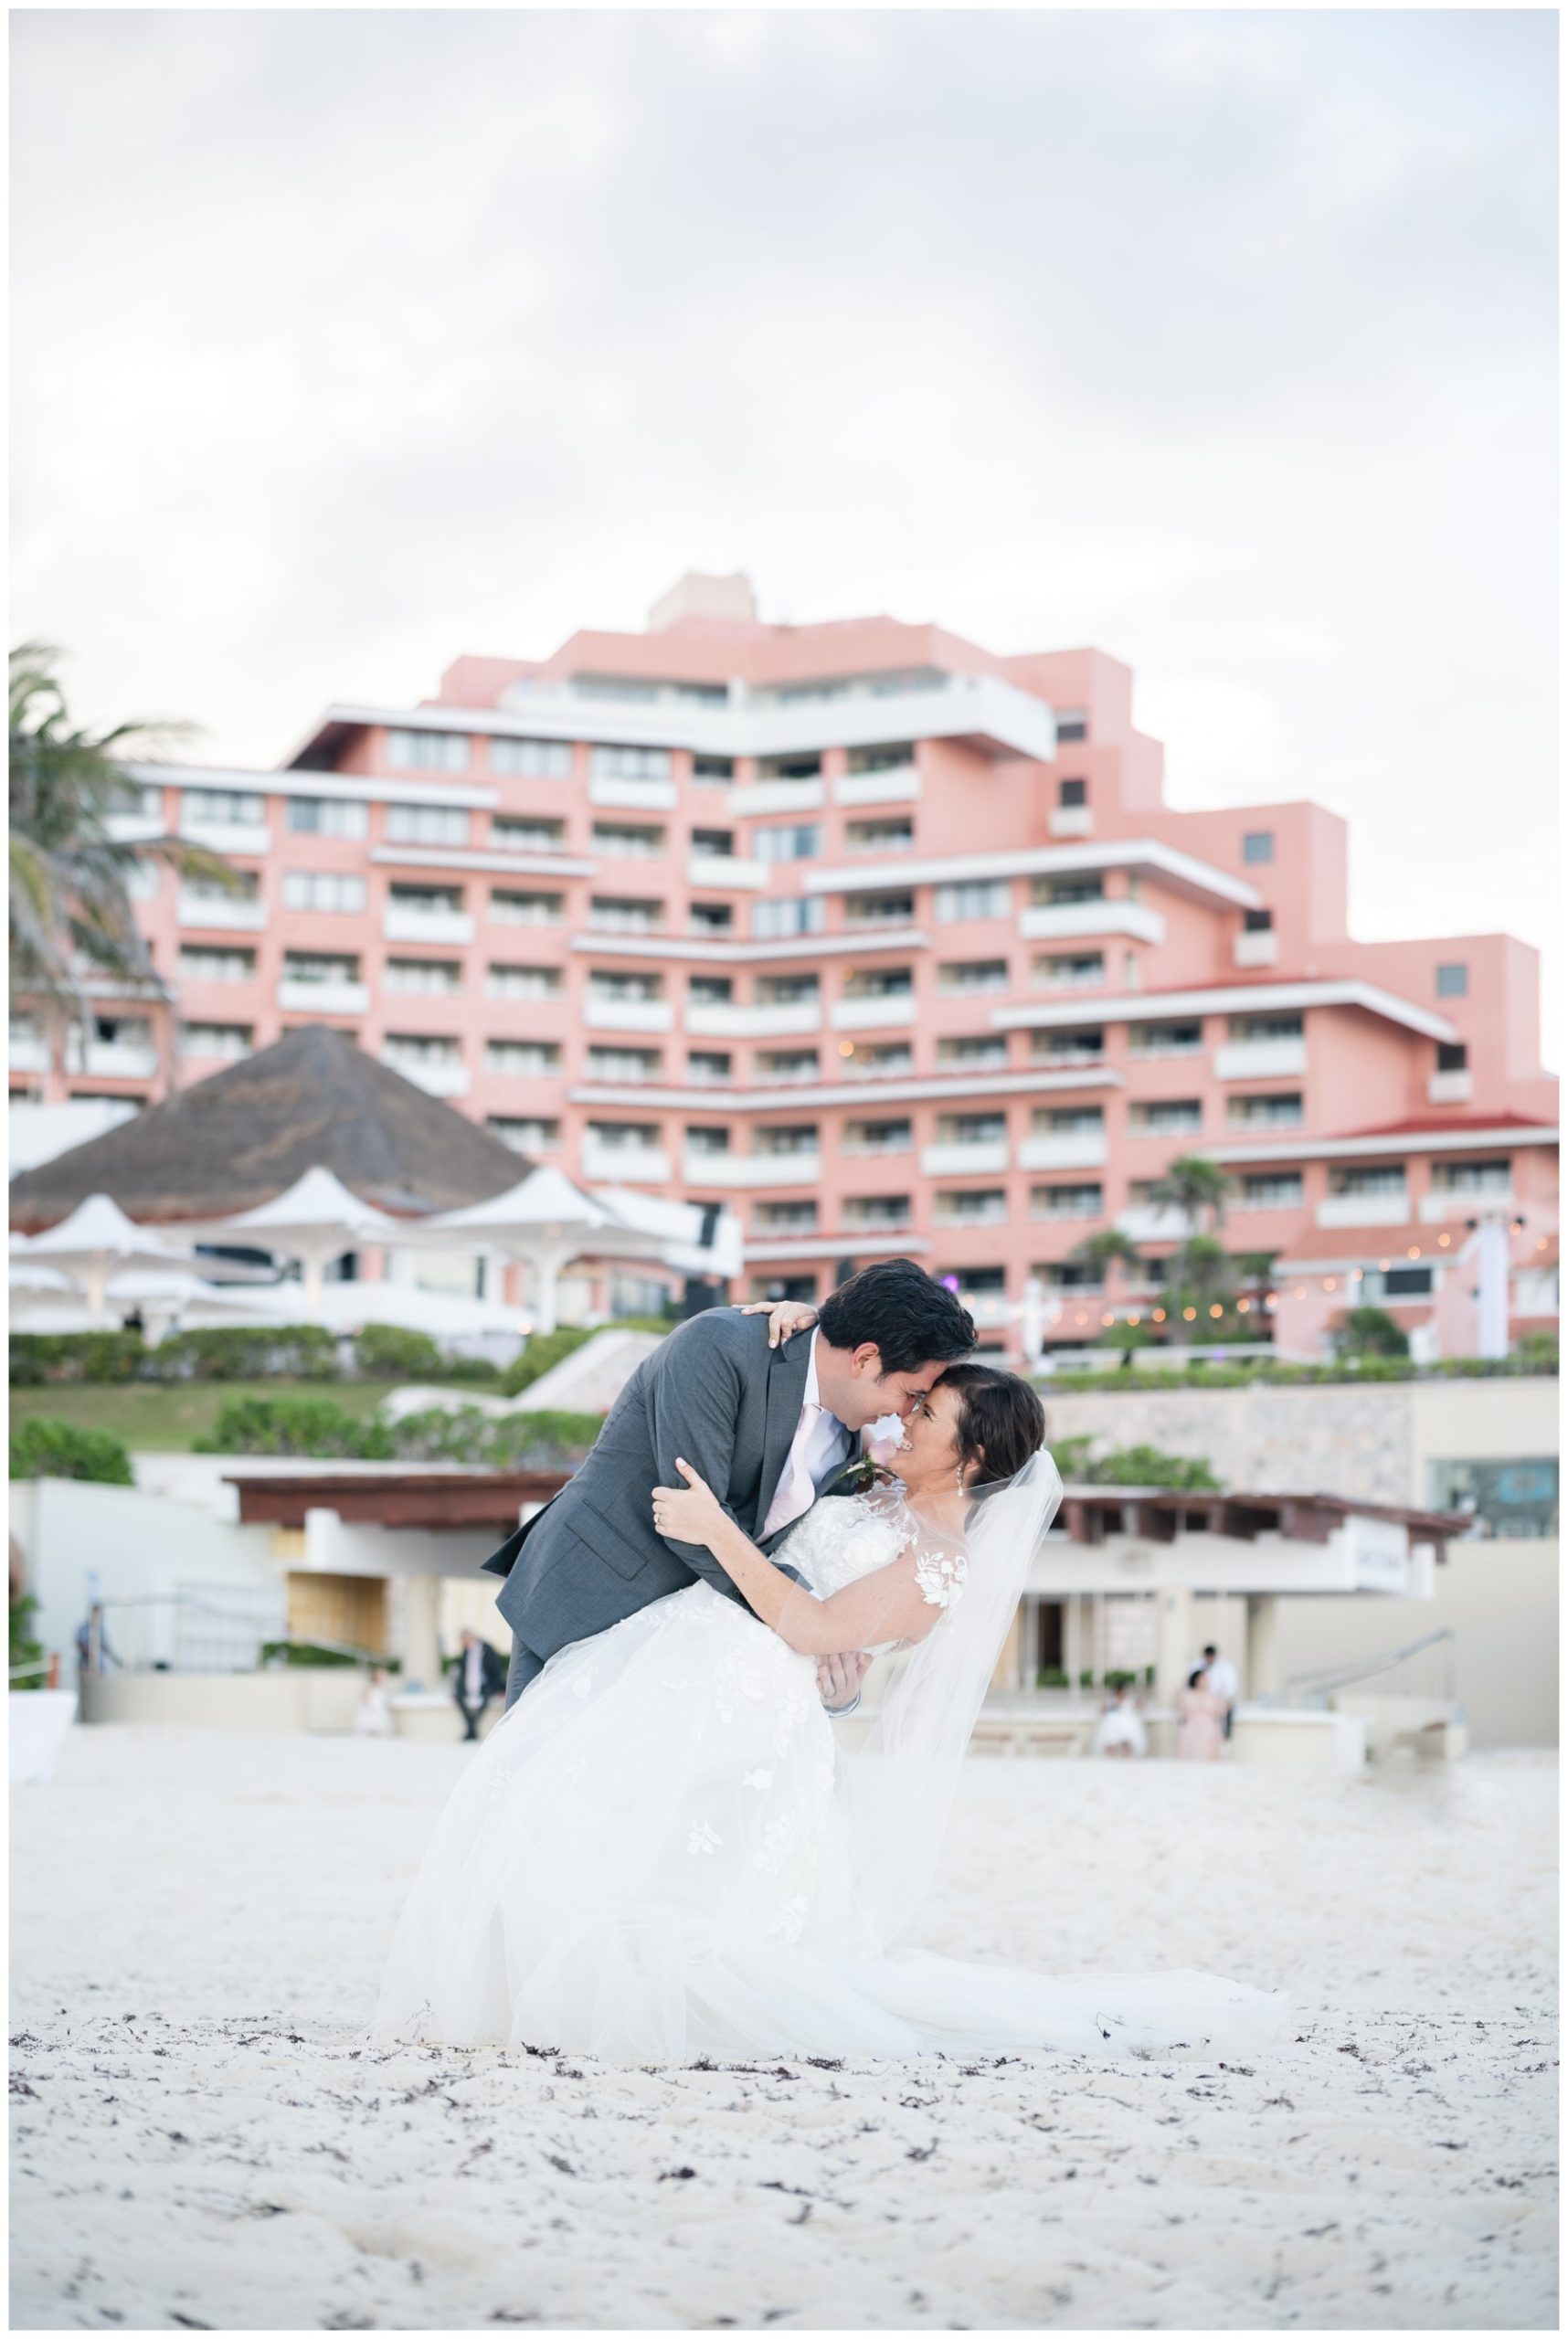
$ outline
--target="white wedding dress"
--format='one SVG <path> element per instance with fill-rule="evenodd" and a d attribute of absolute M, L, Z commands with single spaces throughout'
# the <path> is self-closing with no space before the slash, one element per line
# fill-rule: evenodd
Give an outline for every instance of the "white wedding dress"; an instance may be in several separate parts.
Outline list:
<path fill-rule="evenodd" d="M 397 1932 L 373 2031 L 376 2039 L 564 2048 L 621 2064 L 768 2054 L 886 2055 L 1041 2048 L 1100 2054 L 1257 2048 L 1277 2032 L 1284 2001 L 1261 1991 L 1197 1973 L 1064 1979 L 885 1949 L 856 1892 L 855 1825 L 841 1753 L 817 1693 L 815 1667 L 736 1603 L 700 1582 L 556 1654 L 487 1739 L 444 1810 Z M 889 1563 L 916 1538 L 901 1496 L 881 1491 L 821 1502 L 790 1537 L 789 1559 L 821 1598 Z M 963 1562 L 930 1556 L 916 1568 L 922 1592 L 938 1606 L 962 1597 Z"/>

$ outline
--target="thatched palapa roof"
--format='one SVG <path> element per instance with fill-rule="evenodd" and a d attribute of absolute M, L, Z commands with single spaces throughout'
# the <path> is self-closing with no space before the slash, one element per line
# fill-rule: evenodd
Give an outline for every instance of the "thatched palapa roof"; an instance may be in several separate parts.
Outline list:
<path fill-rule="evenodd" d="M 331 1169 L 352 1192 L 397 1216 L 422 1215 L 482 1201 L 515 1184 L 527 1169 L 516 1153 L 491 1134 L 362 1051 L 343 1032 L 309 1025 L 15 1180 L 10 1188 L 11 1224 L 29 1232 L 55 1223 L 92 1193 L 108 1193 L 137 1222 L 207 1221 L 266 1202 L 317 1164 Z"/>

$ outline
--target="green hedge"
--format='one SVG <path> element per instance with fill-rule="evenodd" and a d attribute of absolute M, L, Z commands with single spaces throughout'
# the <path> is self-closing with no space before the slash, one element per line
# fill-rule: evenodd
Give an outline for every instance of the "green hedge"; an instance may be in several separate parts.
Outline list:
<path fill-rule="evenodd" d="M 1062 1478 L 1080 1484 L 1170 1488 L 1183 1491 L 1221 1491 L 1221 1483 L 1205 1460 L 1171 1455 L 1148 1445 L 1113 1449 L 1097 1457 L 1092 1451 L 1094 1441 L 1088 1434 L 1062 1439 L 1051 1448 Z"/>
<path fill-rule="evenodd" d="M 58 1335 L 17 1334 L 11 1342 L 10 1380 L 16 1385 L 245 1381 L 267 1378 L 326 1381 L 338 1377 L 337 1338 L 318 1326 L 288 1325 L 272 1327 L 226 1327 L 175 1334 L 152 1348 L 133 1331 Z"/>
<path fill-rule="evenodd" d="M 20 1422 L 12 1432 L 9 1452 L 9 1476 L 14 1479 L 53 1477 L 124 1486 L 134 1484 L 129 1455 L 122 1442 L 107 1432 L 82 1428 L 56 1417 L 39 1416 Z"/>
<path fill-rule="evenodd" d="M 1419 1367 L 1404 1359 L 1368 1357 L 1321 1365 L 1248 1364 L 1192 1365 L 1183 1370 L 1157 1371 L 1062 1371 L 1035 1381 L 1041 1393 L 1126 1393 L 1269 1386 L 1352 1384 L 1455 1378 L 1511 1378 L 1556 1374 L 1558 1366 L 1554 1349 L 1497 1359 L 1458 1358 Z"/>
<path fill-rule="evenodd" d="M 220 1409 L 213 1432 L 192 1441 L 192 1450 L 200 1452 L 394 1460 L 397 1455 L 388 1425 L 374 1416 L 364 1422 L 326 1396 L 282 1395 L 277 1397 L 232 1400 Z"/>
<path fill-rule="evenodd" d="M 583 1458 L 604 1425 L 601 1415 L 555 1412 L 520 1413 L 493 1419 L 475 1406 L 453 1412 L 435 1407 L 391 1424 L 377 1416 L 358 1420 L 328 1397 L 286 1395 L 233 1401 L 222 1409 L 211 1434 L 195 1441 L 193 1450 L 204 1452 L 418 1462 L 450 1462 L 494 1468 L 565 1466 Z"/>

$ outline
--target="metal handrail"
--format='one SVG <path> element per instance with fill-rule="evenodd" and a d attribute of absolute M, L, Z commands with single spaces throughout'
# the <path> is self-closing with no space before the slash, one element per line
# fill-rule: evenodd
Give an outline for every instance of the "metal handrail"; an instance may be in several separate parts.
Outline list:
<path fill-rule="evenodd" d="M 1287 1692 L 1301 1688 L 1304 1694 L 1322 1696 L 1388 1669 L 1424 1650 L 1441 1644 L 1452 1644 L 1456 1637 L 1454 1629 L 1445 1627 L 1384 1655 L 1351 1666 L 1288 1676 L 1286 1684 Z"/>

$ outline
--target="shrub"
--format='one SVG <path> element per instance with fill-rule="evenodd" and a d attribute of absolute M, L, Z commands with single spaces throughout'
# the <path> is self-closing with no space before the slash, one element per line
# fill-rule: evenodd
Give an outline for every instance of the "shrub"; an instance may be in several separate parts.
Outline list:
<path fill-rule="evenodd" d="M 123 1486 L 134 1484 L 128 1452 L 122 1442 L 109 1433 L 79 1427 L 58 1418 L 41 1416 L 21 1422 L 13 1430 L 10 1444 L 9 1476 L 14 1479 L 54 1477 Z"/>
<path fill-rule="evenodd" d="M 581 1327 L 562 1327 L 550 1333 L 535 1333 L 529 1338 L 521 1354 L 501 1374 L 498 1386 L 503 1394 L 514 1395 L 521 1392 L 594 1336 L 591 1328 Z"/>
<path fill-rule="evenodd" d="M 46 1655 L 42 1644 L 31 1636 L 34 1620 L 39 1603 L 35 1594 L 26 1593 L 9 1603 L 9 1664 L 13 1676 L 9 1685 L 13 1692 L 38 1689 L 48 1678 L 43 1668 Z M 20 1668 L 39 1668 L 26 1671 Z"/>
<path fill-rule="evenodd" d="M 498 1381 L 498 1368 L 493 1361 L 482 1356 L 450 1356 L 442 1355 L 439 1377 L 443 1381 L 493 1384 Z"/>
<path fill-rule="evenodd" d="M 1159 1487 L 1195 1491 L 1220 1491 L 1220 1483 L 1205 1460 L 1171 1455 L 1147 1445 L 1111 1450 L 1097 1457 L 1093 1453 L 1093 1438 L 1086 1435 L 1062 1439 L 1051 1448 L 1063 1478 L 1081 1484 Z M 1121 1385 L 1122 1376 L 1118 1375 L 1114 1385 Z"/>
<path fill-rule="evenodd" d="M 504 1415 L 492 1424 L 494 1434 L 490 1458 L 498 1468 L 557 1467 L 578 1462 L 592 1447 L 604 1426 L 603 1415 L 555 1410 L 541 1410 Z"/>
<path fill-rule="evenodd" d="M 1409 1354 L 1409 1337 L 1393 1316 L 1381 1307 L 1369 1305 L 1348 1309 L 1335 1326 L 1333 1334 L 1336 1352 L 1341 1358 L 1360 1357 L 1407 1358 Z"/>
<path fill-rule="evenodd" d="M 443 1371 L 446 1362 L 437 1343 L 426 1334 L 392 1325 L 375 1323 L 366 1325 L 355 1340 L 355 1360 L 358 1373 L 367 1379 L 408 1379 L 430 1378 Z"/>
<path fill-rule="evenodd" d="M 1038 1669 L 1036 1677 L 1037 1687 L 1043 1688 L 1067 1688 L 1070 1685 L 1069 1675 L 1061 1667 L 1043 1667 Z"/>
<path fill-rule="evenodd" d="M 1521 1369 L 1528 1372 L 1557 1373 L 1559 1370 L 1559 1343 L 1557 1336 L 1548 1331 L 1541 1330 L 1525 1334 L 1520 1339 L 1515 1353 Z"/>
<path fill-rule="evenodd" d="M 323 1327 L 304 1325 L 226 1327 L 176 1333 L 147 1352 L 142 1376 L 161 1381 L 191 1379 L 212 1381 L 284 1378 L 294 1380 L 329 1380 L 338 1377 L 337 1337 Z"/>
<path fill-rule="evenodd" d="M 327 1397 L 285 1395 L 273 1398 L 249 1398 L 230 1402 L 221 1409 L 212 1434 L 193 1441 L 193 1450 L 204 1452 L 374 1459 L 394 1459 L 396 1450 L 387 1424 L 376 1418 L 361 1422 Z"/>
<path fill-rule="evenodd" d="M 137 1378 L 148 1352 L 139 1333 L 101 1331 L 80 1334 L 15 1334 L 10 1344 L 10 1381 L 13 1385 L 29 1386 L 126 1382 Z"/>

